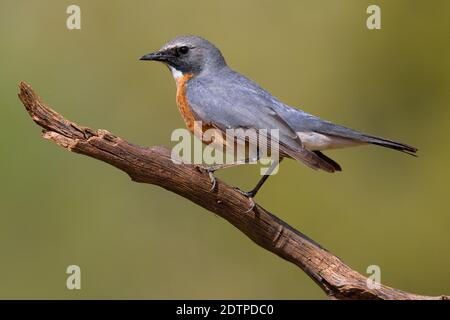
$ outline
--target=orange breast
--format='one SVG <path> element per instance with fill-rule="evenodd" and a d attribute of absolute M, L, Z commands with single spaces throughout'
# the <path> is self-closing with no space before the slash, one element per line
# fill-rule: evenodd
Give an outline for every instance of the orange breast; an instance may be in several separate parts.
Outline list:
<path fill-rule="evenodd" d="M 186 94 L 186 83 L 194 76 L 191 74 L 186 74 L 176 80 L 177 84 L 177 88 L 176 101 L 180 112 L 187 128 L 196 136 L 205 143 L 208 144 L 212 143 L 216 149 L 223 149 L 227 143 L 224 134 L 217 134 L 213 136 L 211 140 L 203 138 L 203 134 L 206 130 L 215 128 L 212 125 L 203 123 L 201 129 L 197 126 L 194 127 L 194 121 L 200 121 L 200 119 L 195 119 L 188 101 Z"/>
<path fill-rule="evenodd" d="M 202 134 L 207 130 L 214 127 L 210 125 L 202 123 L 202 127 L 200 132 L 194 132 L 194 122 L 198 119 L 195 119 L 190 106 L 189 105 L 188 100 L 186 94 L 186 83 L 194 76 L 191 74 L 187 74 L 177 79 L 177 89 L 176 100 L 178 108 L 185 123 L 186 127 L 198 137 L 201 138 Z M 200 121 L 200 119 L 197 120 Z"/>
<path fill-rule="evenodd" d="M 176 100 L 178 107 L 186 126 L 189 130 L 193 132 L 194 128 L 194 122 L 195 120 L 188 102 L 186 95 L 186 85 L 188 81 L 192 78 L 193 74 L 186 74 L 176 80 L 177 84 L 177 89 Z"/>

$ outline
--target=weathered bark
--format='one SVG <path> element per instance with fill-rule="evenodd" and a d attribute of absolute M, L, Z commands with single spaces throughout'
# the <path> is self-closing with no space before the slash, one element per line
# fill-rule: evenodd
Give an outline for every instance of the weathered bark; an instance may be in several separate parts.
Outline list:
<path fill-rule="evenodd" d="M 352 269 L 331 253 L 257 204 L 253 211 L 245 213 L 250 204 L 247 198 L 222 181 L 218 180 L 215 190 L 210 191 L 211 184 L 207 173 L 197 166 L 173 164 L 169 150 L 163 147 L 153 147 L 147 148 L 134 145 L 104 130 L 94 130 L 67 120 L 43 103 L 30 86 L 22 82 L 19 86 L 20 90 L 19 97 L 32 119 L 43 128 L 43 137 L 71 151 L 91 157 L 110 164 L 127 173 L 133 181 L 157 185 L 175 193 L 224 218 L 260 246 L 295 264 L 311 277 L 329 297 L 337 299 L 425 299 L 448 300 L 449 296 L 430 297 L 412 294 L 382 285 L 378 288 L 368 288 L 367 278 Z"/>

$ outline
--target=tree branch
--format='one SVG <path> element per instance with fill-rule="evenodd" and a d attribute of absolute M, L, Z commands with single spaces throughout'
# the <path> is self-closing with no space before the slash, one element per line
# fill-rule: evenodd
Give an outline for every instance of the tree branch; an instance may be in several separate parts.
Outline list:
<path fill-rule="evenodd" d="M 110 164 L 127 173 L 133 181 L 157 185 L 188 199 L 225 219 L 245 234 L 257 244 L 282 258 L 295 264 L 311 277 L 329 297 L 337 299 L 425 299 L 448 300 L 449 296 L 430 297 L 412 294 L 382 285 L 377 288 L 368 288 L 366 277 L 353 270 L 339 259 L 303 234 L 258 205 L 250 213 L 244 213 L 250 204 L 248 199 L 218 179 L 215 191 L 210 192 L 210 182 L 208 174 L 198 166 L 174 164 L 171 160 L 170 151 L 163 147 L 155 147 L 145 148 L 134 145 L 104 130 L 94 130 L 77 124 L 67 120 L 43 103 L 30 86 L 21 81 L 19 97 L 32 119 L 43 128 L 43 137 L 71 151 L 91 157 Z"/>

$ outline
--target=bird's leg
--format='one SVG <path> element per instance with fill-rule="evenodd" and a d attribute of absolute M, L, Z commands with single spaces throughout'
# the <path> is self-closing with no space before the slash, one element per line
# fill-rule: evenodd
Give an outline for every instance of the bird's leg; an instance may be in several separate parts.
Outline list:
<path fill-rule="evenodd" d="M 263 177 L 259 180 L 257 184 L 252 190 L 248 191 L 243 191 L 239 189 L 237 189 L 240 193 L 248 197 L 249 198 L 254 198 L 259 190 L 269 177 L 271 175 L 263 175 Z"/>
<path fill-rule="evenodd" d="M 255 197 L 257 193 L 263 185 L 267 180 L 271 174 L 281 162 L 283 158 L 274 161 L 267 171 L 263 176 L 258 182 L 256 186 L 251 190 L 247 192 L 241 190 L 237 188 L 235 189 L 239 192 L 247 197 L 251 199 Z"/>
<path fill-rule="evenodd" d="M 238 188 L 235 188 L 235 190 L 247 197 L 251 202 L 251 206 L 250 207 L 245 213 L 249 212 L 253 210 L 255 206 L 255 203 L 253 199 L 262 186 L 267 180 L 271 174 L 279 164 L 282 160 L 283 158 L 280 159 L 275 161 L 274 161 L 267 171 L 263 176 L 258 182 L 256 186 L 251 190 L 247 192 L 243 191 Z"/>

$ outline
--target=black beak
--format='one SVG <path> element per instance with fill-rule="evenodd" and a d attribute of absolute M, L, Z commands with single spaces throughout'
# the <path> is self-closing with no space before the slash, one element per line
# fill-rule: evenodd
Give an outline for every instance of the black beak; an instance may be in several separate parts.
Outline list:
<path fill-rule="evenodd" d="M 147 54 L 141 57 L 139 60 L 148 61 L 165 61 L 170 57 L 165 53 L 160 51 L 152 53 L 148 54 Z"/>

